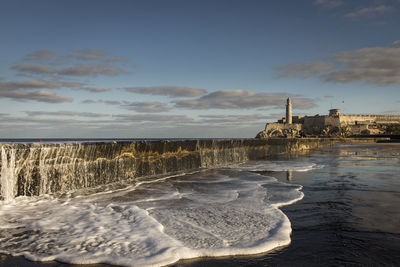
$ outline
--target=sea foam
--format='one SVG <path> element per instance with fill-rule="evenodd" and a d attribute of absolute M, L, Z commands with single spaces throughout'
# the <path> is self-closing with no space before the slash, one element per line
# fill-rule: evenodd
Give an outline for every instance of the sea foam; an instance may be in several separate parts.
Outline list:
<path fill-rule="evenodd" d="M 290 243 L 291 223 L 279 207 L 290 204 L 302 198 L 301 186 L 279 182 L 273 177 L 248 172 L 249 168 L 207 170 L 185 175 L 157 179 L 150 182 L 140 182 L 135 185 L 121 189 L 93 194 L 57 198 L 50 196 L 16 198 L 14 203 L 0 203 L 0 252 L 15 255 L 23 255 L 30 260 L 39 261 L 55 260 L 63 262 L 80 264 L 103 263 L 126 266 L 160 266 L 170 264 L 182 259 L 206 256 L 220 256 L 262 253 Z M 299 166 L 287 163 L 285 169 L 295 169 Z"/>

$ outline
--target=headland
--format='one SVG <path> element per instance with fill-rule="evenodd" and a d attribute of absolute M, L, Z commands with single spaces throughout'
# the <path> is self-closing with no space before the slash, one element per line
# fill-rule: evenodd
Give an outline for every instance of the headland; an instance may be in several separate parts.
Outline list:
<path fill-rule="evenodd" d="M 288 97 L 286 107 L 286 116 L 274 123 L 267 123 L 264 130 L 257 134 L 257 138 L 263 139 L 273 137 L 340 137 L 386 135 L 395 135 L 400 133 L 400 115 L 396 115 L 348 114 L 343 114 L 337 109 L 330 109 L 328 115 L 300 116 L 292 116 L 292 101 Z"/>

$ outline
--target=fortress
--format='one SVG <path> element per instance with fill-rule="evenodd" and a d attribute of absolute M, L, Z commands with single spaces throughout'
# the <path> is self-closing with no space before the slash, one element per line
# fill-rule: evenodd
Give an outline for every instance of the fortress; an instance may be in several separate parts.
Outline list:
<path fill-rule="evenodd" d="M 353 135 L 364 135 L 387 134 L 391 134 L 394 127 L 400 126 L 400 115 L 359 115 L 341 114 L 338 108 L 329 110 L 329 115 L 301 116 L 292 116 L 292 101 L 288 97 L 286 107 L 286 116 L 274 123 L 267 123 L 264 130 L 257 134 L 256 138 L 283 137 L 321 136 L 332 137 L 340 136 L 345 137 Z"/>

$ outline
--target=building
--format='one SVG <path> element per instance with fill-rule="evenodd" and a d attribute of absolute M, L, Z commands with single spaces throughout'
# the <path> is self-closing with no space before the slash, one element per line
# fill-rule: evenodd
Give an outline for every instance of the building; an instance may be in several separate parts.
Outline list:
<path fill-rule="evenodd" d="M 359 114 L 355 115 L 351 114 L 341 114 L 339 109 L 330 109 L 328 115 L 302 116 L 292 116 L 292 101 L 288 97 L 286 107 L 286 116 L 274 123 L 267 123 L 265 129 L 258 134 L 256 138 L 281 137 L 319 136 L 342 136 L 359 135 L 382 134 L 386 133 L 390 126 L 396 125 L 400 125 L 400 115 L 363 115 Z"/>

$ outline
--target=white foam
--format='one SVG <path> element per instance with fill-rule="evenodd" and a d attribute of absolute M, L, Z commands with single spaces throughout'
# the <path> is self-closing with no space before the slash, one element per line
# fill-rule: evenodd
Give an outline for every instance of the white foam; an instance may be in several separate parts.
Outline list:
<path fill-rule="evenodd" d="M 15 194 L 17 181 L 17 170 L 15 166 L 15 149 L 10 149 L 8 152 L 2 145 L 1 150 L 1 171 L 0 175 L 1 195 L 5 202 L 12 202 Z"/>
<path fill-rule="evenodd" d="M 103 263 L 126 266 L 160 266 L 170 264 L 182 259 L 206 256 L 219 256 L 261 253 L 290 243 L 291 226 L 287 216 L 277 208 L 292 203 L 303 197 L 299 186 L 280 183 L 274 178 L 257 174 L 227 169 L 229 170 L 213 170 L 182 176 L 175 176 L 168 179 L 156 179 L 151 182 L 142 182 L 130 187 L 112 192 L 83 195 L 64 200 L 47 196 L 31 198 L 16 198 L 14 203 L 0 205 L 0 252 L 16 255 L 23 255 L 29 259 L 37 261 L 57 260 L 63 262 L 80 264 Z"/>

